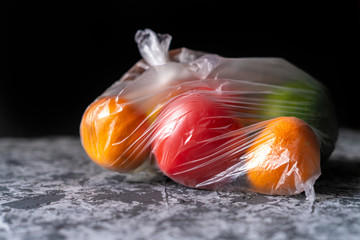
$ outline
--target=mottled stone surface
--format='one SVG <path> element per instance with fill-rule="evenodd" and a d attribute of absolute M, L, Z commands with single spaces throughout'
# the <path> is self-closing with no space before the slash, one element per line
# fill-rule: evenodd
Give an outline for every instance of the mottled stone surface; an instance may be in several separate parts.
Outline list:
<path fill-rule="evenodd" d="M 316 184 L 316 200 L 313 206 L 302 194 L 290 197 L 268 196 L 257 194 L 220 192 L 196 190 L 180 186 L 163 177 L 149 178 L 142 176 L 131 177 L 102 169 L 88 160 L 81 147 L 78 138 L 64 137 L 32 139 L 0 139 L 0 239 L 50 239 L 54 240 L 71 239 L 221 239 L 335 239 L 358 240 L 360 235 L 360 133 L 342 128 L 336 151 L 323 169 L 323 174 Z"/>

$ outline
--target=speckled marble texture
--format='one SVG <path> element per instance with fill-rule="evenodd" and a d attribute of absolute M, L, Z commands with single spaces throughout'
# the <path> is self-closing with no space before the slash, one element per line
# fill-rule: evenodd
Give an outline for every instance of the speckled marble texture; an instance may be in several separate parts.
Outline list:
<path fill-rule="evenodd" d="M 78 138 L 64 137 L 32 139 L 0 139 L 0 239 L 49 239 L 53 240 L 70 239 L 108 239 L 248 239 L 333 239 L 360 240 L 360 133 L 342 128 L 336 150 L 324 168 L 323 173 L 315 186 L 316 200 L 313 205 L 305 199 L 304 194 L 290 197 L 268 196 L 258 194 L 219 192 L 190 189 L 176 184 L 163 177 L 150 178 L 145 175 L 131 177 L 102 169 L 89 161 L 82 149 Z"/>

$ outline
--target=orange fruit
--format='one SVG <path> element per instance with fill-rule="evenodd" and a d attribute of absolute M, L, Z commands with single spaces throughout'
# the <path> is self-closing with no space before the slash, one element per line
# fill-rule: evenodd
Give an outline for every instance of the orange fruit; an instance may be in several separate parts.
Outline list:
<path fill-rule="evenodd" d="M 148 147 L 146 147 L 147 137 L 146 132 L 149 126 L 146 120 L 146 116 L 142 113 L 133 105 L 129 103 L 124 99 L 116 96 L 105 97 L 94 102 L 87 108 L 82 118 L 80 129 L 81 140 L 83 147 L 88 155 L 94 162 L 103 167 L 112 170 L 122 172 L 128 172 L 133 170 L 140 166 L 145 160 L 149 153 Z"/>
<path fill-rule="evenodd" d="M 304 191 L 304 184 L 309 180 L 314 182 L 320 174 L 320 147 L 318 138 L 309 125 L 305 122 L 295 117 L 280 117 L 267 121 L 263 129 L 255 139 L 247 151 L 246 158 L 246 167 L 248 179 L 251 189 L 257 192 L 266 194 L 287 195 L 297 194 Z"/>

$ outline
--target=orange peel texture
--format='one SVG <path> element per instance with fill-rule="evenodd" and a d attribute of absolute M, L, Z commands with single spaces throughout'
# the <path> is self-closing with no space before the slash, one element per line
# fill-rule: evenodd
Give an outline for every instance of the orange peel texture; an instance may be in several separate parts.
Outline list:
<path fill-rule="evenodd" d="M 310 179 L 314 181 L 320 176 L 320 147 L 318 139 L 316 135 L 307 123 L 295 117 L 280 117 L 268 121 L 266 126 L 254 140 L 247 152 L 247 158 L 246 166 L 248 179 L 252 190 L 263 194 L 290 195 L 299 193 L 304 191 L 304 183 Z"/>
<path fill-rule="evenodd" d="M 129 103 L 125 99 L 115 96 L 102 98 L 92 103 L 86 110 L 82 118 L 80 129 L 81 140 L 83 147 L 88 155 L 94 162 L 103 167 L 112 170 L 122 172 L 129 172 L 134 170 L 144 162 L 149 153 L 149 147 L 146 147 L 147 136 L 146 135 L 149 125 L 146 120 L 146 115 L 141 113 L 135 106 Z"/>

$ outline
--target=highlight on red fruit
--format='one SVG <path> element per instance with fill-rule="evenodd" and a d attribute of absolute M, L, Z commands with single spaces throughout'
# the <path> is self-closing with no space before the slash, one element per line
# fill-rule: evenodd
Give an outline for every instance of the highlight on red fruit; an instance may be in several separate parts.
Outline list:
<path fill-rule="evenodd" d="M 236 147 L 241 140 L 239 137 L 234 135 L 234 131 L 242 127 L 242 124 L 231 115 L 212 95 L 195 92 L 187 94 L 183 94 L 167 104 L 160 114 L 155 123 L 155 127 L 153 145 L 153 151 L 158 165 L 163 173 L 175 181 L 186 186 L 200 188 L 214 188 L 214 185 L 221 185 L 221 175 L 231 167 L 239 162 L 239 157 L 240 153 Z"/>

